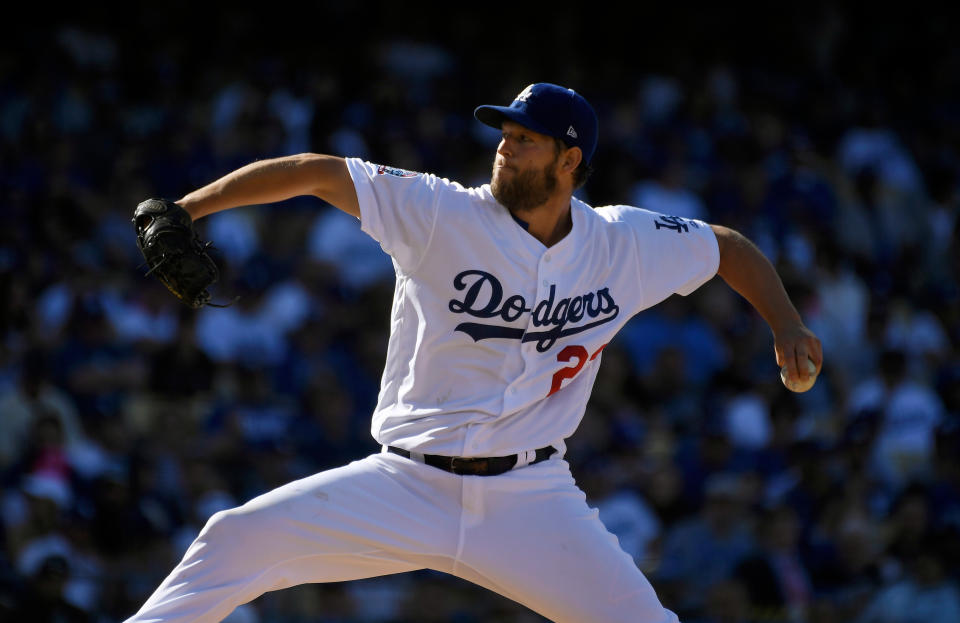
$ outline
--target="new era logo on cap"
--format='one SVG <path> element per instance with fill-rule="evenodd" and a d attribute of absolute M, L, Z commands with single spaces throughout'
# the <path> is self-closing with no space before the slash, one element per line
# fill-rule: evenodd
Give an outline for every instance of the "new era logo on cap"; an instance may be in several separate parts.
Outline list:
<path fill-rule="evenodd" d="M 499 129 L 504 120 L 509 120 L 535 131 L 561 140 L 569 147 L 581 148 L 585 162 L 589 163 L 595 152 L 598 134 L 598 120 L 592 106 L 580 95 L 572 89 L 548 83 L 536 83 L 528 86 L 520 92 L 509 106 L 484 105 L 477 108 L 473 114 L 482 123 Z"/>

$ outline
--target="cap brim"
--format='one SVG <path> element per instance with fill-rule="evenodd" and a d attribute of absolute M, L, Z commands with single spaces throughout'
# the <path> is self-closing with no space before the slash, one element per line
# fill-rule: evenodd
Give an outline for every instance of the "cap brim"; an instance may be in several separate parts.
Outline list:
<path fill-rule="evenodd" d="M 512 121 L 536 132 L 550 136 L 554 136 L 552 131 L 536 122 L 523 111 L 513 108 L 501 106 L 484 105 L 477 108 L 474 113 L 475 118 L 486 125 L 500 129 L 505 119 Z"/>

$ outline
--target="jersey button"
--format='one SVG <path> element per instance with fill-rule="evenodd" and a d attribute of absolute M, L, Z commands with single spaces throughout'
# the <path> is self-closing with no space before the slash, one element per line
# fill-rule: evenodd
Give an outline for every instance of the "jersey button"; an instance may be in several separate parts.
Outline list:
<path fill-rule="evenodd" d="M 545 287 L 547 287 L 549 284 L 548 280 L 544 279 L 543 281 L 542 279 L 542 285 Z"/>
<path fill-rule="evenodd" d="M 551 257 L 548 253 L 544 258 L 545 262 L 549 262 L 548 263 L 551 261 Z"/>

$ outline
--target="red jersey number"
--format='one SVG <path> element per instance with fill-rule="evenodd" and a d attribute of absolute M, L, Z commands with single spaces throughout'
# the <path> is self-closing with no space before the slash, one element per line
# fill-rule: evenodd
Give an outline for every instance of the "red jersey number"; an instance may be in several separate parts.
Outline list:
<path fill-rule="evenodd" d="M 562 368 L 553 374 L 551 388 L 546 397 L 548 397 L 561 389 L 562 384 L 565 379 L 571 379 L 576 376 L 588 359 L 593 361 L 607 345 L 603 344 L 597 351 L 590 355 L 584 347 L 580 345 L 569 345 L 563 348 L 557 355 L 557 361 L 568 364 L 571 360 L 576 359 L 576 364 Z"/>

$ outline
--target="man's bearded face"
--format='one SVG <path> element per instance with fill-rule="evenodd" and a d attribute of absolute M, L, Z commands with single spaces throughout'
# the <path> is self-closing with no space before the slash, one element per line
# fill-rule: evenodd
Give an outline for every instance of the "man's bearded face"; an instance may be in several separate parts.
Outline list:
<path fill-rule="evenodd" d="M 506 172 L 495 164 L 491 181 L 491 192 L 497 201 L 514 213 L 530 212 L 536 207 L 545 203 L 556 188 L 557 180 L 555 169 L 559 156 L 559 152 L 550 164 L 540 170 L 534 169 L 519 170 L 511 168 Z"/>

